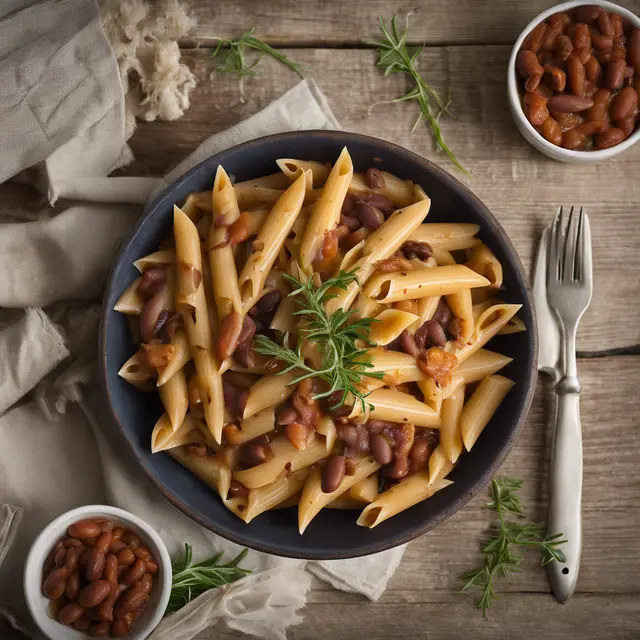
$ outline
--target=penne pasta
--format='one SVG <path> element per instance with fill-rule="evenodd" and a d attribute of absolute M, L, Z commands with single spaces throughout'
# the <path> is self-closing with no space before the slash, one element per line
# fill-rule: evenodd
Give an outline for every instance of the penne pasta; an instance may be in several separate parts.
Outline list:
<path fill-rule="evenodd" d="M 139 316 L 141 313 L 145 303 L 143 296 L 138 291 L 138 286 L 142 278 L 138 277 L 125 291 L 120 297 L 114 307 L 114 310 L 120 313 L 131 316 Z"/>
<path fill-rule="evenodd" d="M 440 425 L 440 417 L 433 409 L 410 394 L 390 389 L 377 389 L 368 394 L 367 401 L 375 407 L 370 412 L 369 419 L 376 419 L 399 423 L 410 423 L 416 426 L 438 429 Z M 362 414 L 360 404 L 355 404 L 351 416 L 356 417 Z"/>
<path fill-rule="evenodd" d="M 151 267 L 164 266 L 175 263 L 176 259 L 176 250 L 172 248 L 168 249 L 164 249 L 153 253 L 137 260 L 133 263 L 134 267 L 140 272 L 142 273 Z"/>
<path fill-rule="evenodd" d="M 471 449 L 510 389 L 515 385 L 510 379 L 498 375 L 494 375 L 482 380 L 472 395 L 464 406 L 460 419 L 460 429 L 463 442 L 467 452 Z"/>
<path fill-rule="evenodd" d="M 263 487 L 249 491 L 248 503 L 243 518 L 247 523 L 251 522 L 254 518 L 264 512 L 275 508 L 293 496 L 297 495 L 302 490 L 309 472 L 308 467 L 297 472 L 282 476 L 272 483 Z"/>
<path fill-rule="evenodd" d="M 331 165 L 313 161 L 308 161 L 286 158 L 288 159 L 278 159 L 276 163 L 290 183 L 300 176 L 302 172 L 308 171 L 312 177 L 312 186 L 319 189 L 327 180 L 331 169 Z"/>
<path fill-rule="evenodd" d="M 241 190 L 253 187 L 284 190 L 289 186 L 290 182 L 288 176 L 282 173 L 276 173 L 269 175 L 256 178 L 235 183 L 235 187 Z"/>
<path fill-rule="evenodd" d="M 188 455 L 184 447 L 176 447 L 167 451 L 172 458 L 188 469 L 219 494 L 223 501 L 226 503 L 229 489 L 231 482 L 231 473 L 230 469 L 215 457 L 198 458 Z"/>
<path fill-rule="evenodd" d="M 453 466 L 451 462 L 446 455 L 442 446 L 438 445 L 431 455 L 428 462 L 429 470 L 429 486 L 433 486 L 437 481 L 445 477 L 452 470 Z"/>
<path fill-rule="evenodd" d="M 457 366 L 455 372 L 455 376 L 461 377 L 467 384 L 481 380 L 494 374 L 512 361 L 512 358 L 482 348 L 477 350 L 470 356 Z"/>
<path fill-rule="evenodd" d="M 464 405 L 465 393 L 465 385 L 461 384 L 451 396 L 442 402 L 441 413 L 440 443 L 438 448 L 442 448 L 443 454 L 450 463 L 455 464 L 463 450 L 463 445 L 460 427 L 460 419 Z"/>
<path fill-rule="evenodd" d="M 229 443 L 235 445 L 239 445 L 272 431 L 275 425 L 275 411 L 273 407 L 269 407 L 257 413 L 251 417 L 240 421 L 238 426 L 231 424 L 224 428 L 224 434 Z M 228 427 L 232 427 L 231 431 Z"/>
<path fill-rule="evenodd" d="M 362 503 L 369 503 L 376 499 L 379 494 L 379 476 L 380 472 L 377 471 L 365 477 L 350 488 L 346 495 L 352 499 Z"/>
<path fill-rule="evenodd" d="M 151 440 L 151 449 L 152 453 L 156 453 L 189 444 L 205 444 L 206 441 L 196 419 L 189 416 L 184 419 L 178 429 L 174 429 L 170 417 L 165 412 L 157 422 L 152 433 Z"/>
<path fill-rule="evenodd" d="M 378 188 L 371 188 L 364 175 L 365 174 L 355 173 L 349 186 L 349 191 L 357 195 L 366 195 L 370 193 L 376 193 L 384 196 L 393 202 L 394 206 L 401 208 L 408 206 L 416 201 L 413 182 L 406 180 L 402 180 L 387 171 L 381 171 L 384 182 L 384 187 Z"/>
<path fill-rule="evenodd" d="M 450 251 L 454 251 L 474 247 L 482 242 L 474 236 L 479 232 L 479 225 L 473 224 L 451 223 L 428 223 L 419 226 L 411 236 L 411 240 L 428 243 L 435 249 Z"/>
<path fill-rule="evenodd" d="M 325 437 L 325 446 L 327 451 L 331 452 L 335 446 L 337 435 L 335 424 L 333 420 L 330 416 L 322 416 L 318 421 L 316 428 L 317 433 Z"/>
<path fill-rule="evenodd" d="M 138 387 L 142 384 L 146 383 L 155 377 L 155 369 L 149 365 L 145 349 L 141 348 L 130 358 L 124 364 L 117 374 L 131 384 Z"/>
<path fill-rule="evenodd" d="M 526 326 L 523 320 L 516 315 L 511 317 L 498 333 L 498 335 L 505 335 L 522 332 L 527 330 Z"/>
<path fill-rule="evenodd" d="M 423 379 L 415 382 L 423 395 L 424 403 L 434 411 L 440 415 L 441 407 L 443 400 L 443 392 L 433 378 L 426 377 Z"/>
<path fill-rule="evenodd" d="M 256 414 L 266 408 L 275 406 L 281 403 L 293 394 L 294 388 L 289 384 L 298 377 L 293 371 L 285 374 L 265 376 L 260 379 L 251 387 L 243 416 L 245 420 Z"/>
<path fill-rule="evenodd" d="M 187 384 L 183 369 L 178 369 L 163 385 L 158 387 L 159 394 L 167 416 L 168 416 L 174 431 L 178 430 L 185 418 L 188 408 L 188 397 Z"/>
<path fill-rule="evenodd" d="M 501 287 L 503 280 L 503 273 L 502 266 L 492 251 L 484 244 L 478 244 L 472 248 L 470 257 L 466 264 L 471 269 L 482 275 L 488 279 L 492 288 L 497 289 Z"/>
<path fill-rule="evenodd" d="M 438 306 L 441 296 L 436 296 L 420 298 L 417 300 L 418 305 L 418 316 L 416 320 L 408 329 L 410 333 L 414 334 L 426 321 L 431 320 Z"/>
<path fill-rule="evenodd" d="M 376 321 L 372 323 L 369 338 L 372 342 L 382 346 L 387 345 L 394 340 L 406 329 L 416 321 L 417 316 L 414 314 L 394 309 L 386 309 L 374 317 Z M 371 316 L 362 316 L 366 318 Z"/>
<path fill-rule="evenodd" d="M 459 339 L 464 345 L 471 339 L 474 329 L 474 319 L 472 306 L 471 290 L 466 288 L 454 293 L 446 296 L 446 302 L 453 314 L 460 322 L 460 326 L 461 330 Z"/>
<path fill-rule="evenodd" d="M 163 385 L 173 376 L 185 366 L 191 359 L 191 355 L 187 338 L 183 330 L 178 329 L 170 342 L 173 347 L 173 353 L 169 362 L 166 366 L 158 368 L 158 377 L 157 386 L 159 387 Z"/>

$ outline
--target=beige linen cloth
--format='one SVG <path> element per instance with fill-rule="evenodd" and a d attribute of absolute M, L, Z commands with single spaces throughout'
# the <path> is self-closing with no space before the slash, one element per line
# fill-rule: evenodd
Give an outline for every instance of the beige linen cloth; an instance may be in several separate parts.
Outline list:
<path fill-rule="evenodd" d="M 96 339 L 100 313 L 100 297 L 118 248 L 130 232 L 150 196 L 204 158 L 243 141 L 286 130 L 338 127 L 324 99 L 313 83 L 304 82 L 248 120 L 207 140 L 164 179 L 105 177 L 133 158 L 125 140 L 123 98 L 116 61 L 102 30 L 96 6 L 87 0 L 52 0 L 41 3 L 3 0 L 0 10 L 0 183 L 13 177 L 34 182 L 48 197 L 49 203 L 37 216 L 0 206 L 0 612 L 34 637 L 40 637 L 29 621 L 22 594 L 22 571 L 27 550 L 37 533 L 58 514 L 82 504 L 111 503 L 138 514 L 158 530 L 173 557 L 180 553 L 184 542 L 192 543 L 197 560 L 220 550 L 235 554 L 240 548 L 197 525 L 166 501 L 131 461 L 129 452 L 113 449 L 108 437 L 112 426 L 96 383 Z M 163 621 L 151 637 L 157 640 L 186 640 L 213 623 L 263 638 L 284 639 L 288 627 L 301 621 L 296 611 L 303 606 L 312 573 L 342 590 L 360 593 L 373 600 L 380 596 L 402 557 L 403 547 L 377 555 L 349 561 L 301 562 L 250 551 L 245 564 L 255 573 L 229 587 L 211 591 Z"/>

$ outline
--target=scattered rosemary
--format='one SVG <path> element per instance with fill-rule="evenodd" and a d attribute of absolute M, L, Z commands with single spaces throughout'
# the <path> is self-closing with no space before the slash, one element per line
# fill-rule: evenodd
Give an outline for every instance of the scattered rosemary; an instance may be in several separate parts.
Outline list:
<path fill-rule="evenodd" d="M 165 615 L 176 612 L 196 597 L 213 588 L 217 588 L 233 582 L 247 575 L 251 572 L 238 566 L 247 554 L 246 548 L 237 557 L 225 564 L 219 563 L 223 555 L 222 551 L 209 559 L 196 564 L 192 563 L 192 548 L 189 544 L 185 544 L 185 554 L 184 559 L 176 559 L 172 564 L 172 588 Z"/>
<path fill-rule="evenodd" d="M 361 340 L 369 346 L 375 346 L 368 338 L 372 319 L 366 318 L 347 323 L 353 311 L 338 310 L 330 315 L 325 310 L 325 303 L 336 296 L 332 291 L 338 289 L 345 290 L 353 282 L 357 282 L 356 270 L 348 272 L 340 271 L 338 275 L 317 286 L 311 277 L 304 282 L 285 273 L 285 278 L 295 287 L 288 297 L 293 297 L 300 308 L 294 315 L 303 318 L 297 349 L 287 348 L 262 335 L 258 335 L 255 340 L 255 349 L 258 353 L 279 359 L 288 366 L 280 374 L 295 370 L 302 374 L 289 384 L 293 385 L 307 378 L 318 377 L 329 383 L 330 389 L 314 397 L 318 399 L 326 397 L 338 390 L 345 392 L 335 408 L 342 406 L 348 396 L 353 396 L 354 400 L 360 403 L 364 413 L 368 404 L 365 400 L 368 394 L 362 392 L 355 386 L 364 376 L 381 379 L 384 374 L 365 371 L 373 365 L 366 358 L 367 349 L 361 349 L 356 346 L 356 340 Z M 316 371 L 305 363 L 300 346 L 303 340 L 311 341 L 318 346 L 322 357 L 322 368 Z"/>
<path fill-rule="evenodd" d="M 385 77 L 392 73 L 402 73 L 408 75 L 413 82 L 413 86 L 407 93 L 389 102 L 396 103 L 411 100 L 416 100 L 420 107 L 420 113 L 412 129 L 412 132 L 420 121 L 424 117 L 431 130 L 437 144 L 446 154 L 458 169 L 466 175 L 470 176 L 469 171 L 460 163 L 444 141 L 439 121 L 441 114 L 445 114 L 454 117 L 448 109 L 449 103 L 442 100 L 438 92 L 429 85 L 418 71 L 418 58 L 425 45 L 414 47 L 407 45 L 408 19 L 407 14 L 405 32 L 400 35 L 396 23 L 396 16 L 392 17 L 389 28 L 385 23 L 382 17 L 378 17 L 383 38 L 379 40 L 366 41 L 364 43 L 378 47 L 379 57 L 377 66 L 383 68 Z M 430 100 L 432 99 L 439 110 L 435 113 Z"/>
<path fill-rule="evenodd" d="M 304 77 L 303 73 L 306 67 L 293 61 L 253 35 L 256 27 L 253 27 L 239 38 L 228 40 L 221 39 L 219 43 L 212 53 L 212 57 L 220 57 L 220 62 L 216 68 L 219 73 L 226 73 L 238 75 L 240 82 L 240 92 L 244 98 L 243 83 L 245 77 L 252 77 L 262 75 L 256 69 L 262 58 L 262 55 L 251 61 L 247 61 L 247 50 L 252 49 L 271 56 L 289 68 L 302 78 Z"/>
<path fill-rule="evenodd" d="M 519 569 L 523 556 L 514 551 L 512 547 L 531 548 L 539 549 L 542 555 L 542 567 L 553 561 L 566 562 L 565 554 L 557 547 L 566 542 L 562 533 L 546 538 L 545 526 L 534 523 L 522 525 L 505 520 L 507 513 L 523 518 L 525 514 L 520 498 L 516 493 L 522 486 L 522 480 L 505 477 L 492 479 L 490 492 L 492 501 L 485 505 L 496 510 L 499 520 L 499 524 L 487 541 L 483 549 L 485 556 L 484 566 L 461 576 L 465 583 L 463 591 L 473 588 L 483 591 L 477 606 L 482 610 L 483 618 L 497 596 L 494 587 L 494 577 L 507 577 Z"/>

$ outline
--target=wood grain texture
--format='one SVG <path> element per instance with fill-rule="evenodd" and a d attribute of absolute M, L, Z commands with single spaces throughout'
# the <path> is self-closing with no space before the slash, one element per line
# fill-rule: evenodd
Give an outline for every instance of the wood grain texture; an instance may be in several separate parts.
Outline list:
<path fill-rule="evenodd" d="M 590 214 L 594 244 L 594 301 L 581 322 L 577 348 L 592 351 L 640 343 L 640 326 L 630 319 L 640 316 L 640 233 L 636 232 L 640 205 L 640 171 L 640 144 L 604 164 L 578 167 L 555 162 L 536 152 L 518 133 L 507 110 L 504 75 L 510 48 L 503 46 L 430 47 L 423 55 L 422 68 L 428 70 L 428 79 L 445 93 L 449 87 L 457 120 L 443 119 L 444 138 L 463 163 L 473 171 L 469 185 L 501 221 L 528 270 L 532 264 L 539 235 L 560 204 L 583 204 Z M 160 175 L 174 166 L 208 137 L 246 118 L 295 85 L 298 77 L 271 60 L 262 61 L 263 76 L 245 83 L 246 102 L 241 104 L 237 80 L 217 75 L 210 78 L 214 65 L 207 50 L 184 51 L 184 60 L 193 68 L 200 82 L 193 95 L 191 107 L 180 122 L 140 123 L 131 143 L 137 161 L 125 171 L 131 175 Z M 421 124 L 413 134 L 410 130 L 418 111 L 415 104 L 380 104 L 367 116 L 369 105 L 399 96 L 406 88 L 400 76 L 386 78 L 374 67 L 375 53 L 365 50 L 311 50 L 287 52 L 314 68 L 314 78 L 328 98 L 333 111 L 345 129 L 388 139 L 436 162 L 456 174 L 442 153 L 436 153 L 430 134 Z"/>
<path fill-rule="evenodd" d="M 558 604 L 551 594 L 545 573 L 535 553 L 529 552 L 521 572 L 496 583 L 500 596 L 485 621 L 474 607 L 476 593 L 461 594 L 458 576 L 482 562 L 480 543 L 489 525 L 495 522 L 495 513 L 483 506 L 488 496 L 484 491 L 466 507 L 430 533 L 409 544 L 401 564 L 380 601 L 374 605 L 357 595 L 342 593 L 315 579 L 301 625 L 290 632 L 291 640 L 370 638 L 428 638 L 432 640 L 457 640 L 464 638 L 498 640 L 579 638 L 583 640 L 634 639 L 640 637 L 640 540 L 636 534 L 640 516 L 640 481 L 637 474 L 637 461 L 640 456 L 640 422 L 636 389 L 640 376 L 640 357 L 621 357 L 580 361 L 579 374 L 584 386 L 581 409 L 584 444 L 584 479 L 583 500 L 584 548 L 577 592 L 567 606 Z M 498 474 L 523 478 L 524 486 L 521 495 L 529 518 L 544 522 L 550 437 L 551 387 L 541 380 L 526 425 L 514 449 Z M 218 638 L 217 632 L 209 630 L 198 635 L 199 640 Z"/>
<path fill-rule="evenodd" d="M 274 2 L 259 0 L 229 1 L 191 0 L 189 7 L 199 23 L 190 38 L 183 40 L 183 45 L 216 43 L 215 38 L 237 37 L 255 24 L 259 37 L 276 46 L 329 46 L 360 45 L 362 40 L 378 37 L 377 15 L 389 20 L 395 13 L 401 18 L 410 13 L 410 42 L 415 43 L 440 44 L 467 44 L 512 43 L 523 29 L 535 16 L 555 3 L 548 0 L 534 0 L 527 2 L 507 0 L 497 0 L 490 3 L 473 0 L 431 0 L 424 2 L 401 0 L 353 0 L 349 2 L 319 2 L 315 0 L 281 0 Z M 639 14 L 640 0 L 623 0 L 617 3 Z"/>

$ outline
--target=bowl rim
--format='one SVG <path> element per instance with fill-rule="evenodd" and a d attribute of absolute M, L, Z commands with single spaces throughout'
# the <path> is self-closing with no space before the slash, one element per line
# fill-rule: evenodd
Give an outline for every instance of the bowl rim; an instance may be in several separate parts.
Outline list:
<path fill-rule="evenodd" d="M 387 550 L 405 544 L 438 526 L 462 508 L 478 493 L 487 486 L 491 478 L 499 469 L 515 444 L 523 427 L 533 399 L 537 379 L 538 357 L 538 331 L 531 282 L 509 237 L 497 219 L 484 203 L 465 185 L 457 178 L 435 163 L 397 144 L 371 136 L 340 130 L 313 129 L 278 133 L 253 139 L 211 155 L 194 166 L 173 182 L 165 187 L 145 208 L 129 238 L 122 245 L 116 258 L 105 290 L 99 335 L 100 383 L 107 400 L 111 417 L 118 426 L 118 435 L 126 441 L 139 466 L 163 496 L 195 522 L 230 541 L 257 551 L 283 557 L 308 560 L 327 560 L 356 558 Z M 114 284 L 114 273 L 144 222 L 165 200 L 173 198 L 171 193 L 185 182 L 205 164 L 232 150 L 249 150 L 268 141 L 289 140 L 300 137 L 315 138 L 337 138 L 347 146 L 358 141 L 387 146 L 391 152 L 432 171 L 445 181 L 451 182 L 473 200 L 491 222 L 502 241 L 508 260 L 524 285 L 523 306 L 527 307 L 531 315 L 532 327 L 526 332 L 531 344 L 531 366 L 525 378 L 526 391 L 522 405 L 514 418 L 514 425 L 503 448 L 467 493 L 450 502 L 437 516 L 426 522 L 419 523 L 378 543 L 371 543 L 343 552 L 314 553 L 310 551 L 290 552 L 279 548 L 276 544 L 252 540 L 249 530 L 247 535 L 239 535 L 223 526 L 214 528 L 208 520 L 197 513 L 164 486 L 148 468 L 134 445 L 127 436 L 125 427 L 120 421 L 115 412 L 108 383 L 106 338 L 108 319 L 112 311 L 109 304 Z"/>
<path fill-rule="evenodd" d="M 507 68 L 508 98 L 512 113 L 525 128 L 528 133 L 547 151 L 567 159 L 580 160 L 588 159 L 592 162 L 609 158 L 626 150 L 640 140 L 640 126 L 629 137 L 618 144 L 606 149 L 591 151 L 578 151 L 566 149 L 553 144 L 536 131 L 524 114 L 519 95 L 515 65 L 517 55 L 525 38 L 536 25 L 545 20 L 553 14 L 589 4 L 594 4 L 621 15 L 630 20 L 636 28 L 640 28 L 640 17 L 624 7 L 607 0 L 595 0 L 588 2 L 581 0 L 572 0 L 549 7 L 534 17 L 521 32 L 512 49 Z"/>
<path fill-rule="evenodd" d="M 53 623 L 61 624 L 48 617 L 46 610 L 41 608 L 40 591 L 35 592 L 31 583 L 35 580 L 40 588 L 42 583 L 42 567 L 51 547 L 69 524 L 78 520 L 94 517 L 111 517 L 134 526 L 145 534 L 151 542 L 162 569 L 162 583 L 155 588 L 161 588 L 161 594 L 155 609 L 144 620 L 144 626 L 138 626 L 130 636 L 133 640 L 146 638 L 155 629 L 162 619 L 170 598 L 172 581 L 172 573 L 171 560 L 166 545 L 155 529 L 140 517 L 123 509 L 107 505 L 96 504 L 81 506 L 65 512 L 54 519 L 39 533 L 29 548 L 23 572 L 23 589 L 26 602 L 32 618 L 46 636 L 47 632 L 41 623 L 45 618 Z M 88 634 L 67 626 L 68 631 L 78 633 L 77 638 L 89 638 Z M 60 530 L 60 534 L 53 533 L 64 524 L 65 528 Z"/>

